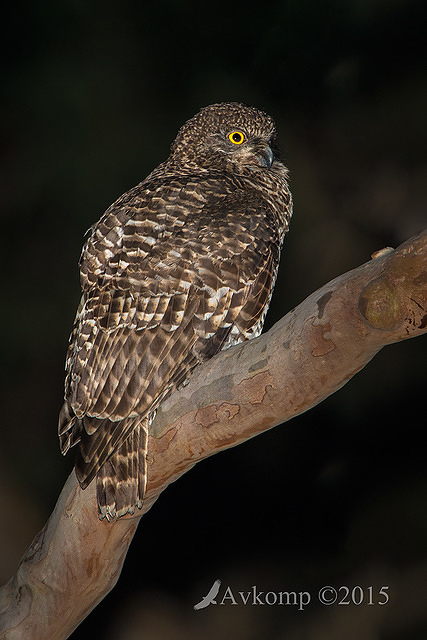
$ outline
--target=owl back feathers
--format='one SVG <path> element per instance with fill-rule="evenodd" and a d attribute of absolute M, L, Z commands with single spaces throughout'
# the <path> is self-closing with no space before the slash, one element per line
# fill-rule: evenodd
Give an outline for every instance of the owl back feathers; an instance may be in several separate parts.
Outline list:
<path fill-rule="evenodd" d="M 268 171 L 255 171 L 245 166 L 233 173 L 231 164 L 219 171 L 216 160 L 211 173 L 204 168 L 198 172 L 184 156 L 178 165 L 175 148 L 172 164 L 164 163 L 139 185 L 116 201 L 93 228 L 83 251 L 80 265 L 83 294 L 70 340 L 66 368 L 65 402 L 60 416 L 59 431 L 61 449 L 65 454 L 70 447 L 77 446 L 76 472 L 83 489 L 97 476 L 97 494 L 101 517 L 113 518 L 129 513 L 142 505 L 146 482 L 146 449 L 150 421 L 164 398 L 185 381 L 196 366 L 224 348 L 260 334 L 274 285 L 283 238 L 292 210 L 285 169 L 279 162 Z"/>

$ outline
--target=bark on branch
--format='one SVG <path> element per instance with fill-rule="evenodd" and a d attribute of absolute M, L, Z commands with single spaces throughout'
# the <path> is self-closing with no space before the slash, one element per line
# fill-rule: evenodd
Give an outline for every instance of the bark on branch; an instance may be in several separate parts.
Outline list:
<path fill-rule="evenodd" d="M 49 520 L 28 549 L 14 577 L 0 591 L 0 640 L 45 639 L 57 640 L 66 638 L 116 583 L 129 546 L 140 519 L 166 487 L 203 458 L 240 443 L 309 409 L 340 388 L 384 346 L 427 332 L 427 230 L 394 250 L 377 252 L 371 261 L 337 278 L 314 293 L 277 323 L 270 331 L 257 339 L 221 353 L 196 371 L 187 386 L 174 394 L 164 403 L 152 425 L 149 447 L 148 493 L 143 510 L 139 514 L 111 523 L 98 520 L 94 483 L 82 492 L 73 472 L 67 481 Z"/>

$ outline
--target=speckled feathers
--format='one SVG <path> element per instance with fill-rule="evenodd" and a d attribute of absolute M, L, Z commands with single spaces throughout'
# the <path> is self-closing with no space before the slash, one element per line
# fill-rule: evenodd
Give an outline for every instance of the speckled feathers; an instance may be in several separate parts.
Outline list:
<path fill-rule="evenodd" d="M 97 491 L 100 514 L 110 519 L 131 512 L 142 504 L 146 480 L 146 452 L 148 427 L 157 407 L 170 392 L 184 382 L 195 367 L 224 348 L 260 334 L 275 281 L 284 233 L 287 229 L 292 210 L 286 170 L 278 158 L 275 128 L 272 119 L 258 110 L 235 103 L 208 106 L 183 126 L 171 148 L 170 156 L 142 182 L 118 199 L 94 226 L 83 249 L 80 265 L 83 295 L 68 348 L 65 400 L 58 425 L 62 452 L 77 444 L 76 472 L 83 488 L 97 476 Z M 235 146 L 228 136 L 235 129 L 243 132 L 246 142 Z M 271 148 L 276 156 L 271 165 Z"/>

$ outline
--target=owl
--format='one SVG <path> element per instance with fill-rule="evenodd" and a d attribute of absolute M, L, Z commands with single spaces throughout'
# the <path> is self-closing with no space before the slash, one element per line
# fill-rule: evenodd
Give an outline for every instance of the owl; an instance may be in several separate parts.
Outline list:
<path fill-rule="evenodd" d="M 147 478 L 147 447 L 149 427 L 162 400 L 186 382 L 192 371 L 219 351 L 260 335 L 275 283 L 282 244 L 292 213 L 292 200 L 287 181 L 288 172 L 280 158 L 274 120 L 259 109 L 237 103 L 219 103 L 204 108 L 181 127 L 171 147 L 169 157 L 136 186 L 117 199 L 90 230 L 79 263 L 82 294 L 67 352 L 64 403 L 59 416 L 59 437 L 62 454 L 76 446 L 75 472 L 83 489 L 96 480 L 99 517 L 113 520 L 142 507 Z"/>

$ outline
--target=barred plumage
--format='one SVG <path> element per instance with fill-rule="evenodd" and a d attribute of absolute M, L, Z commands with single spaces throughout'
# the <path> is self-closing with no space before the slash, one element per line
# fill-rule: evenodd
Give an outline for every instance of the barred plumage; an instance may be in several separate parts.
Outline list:
<path fill-rule="evenodd" d="M 276 278 L 282 243 L 293 208 L 287 181 L 287 172 L 278 155 L 274 123 L 270 117 L 256 109 L 231 102 L 205 107 L 180 129 L 167 161 L 154 170 L 145 180 L 115 201 L 91 230 L 80 260 L 82 298 L 71 337 L 66 366 L 65 400 L 59 419 L 60 448 L 64 454 L 77 444 L 76 474 L 83 489 L 96 477 L 100 516 L 110 519 L 132 512 L 142 504 L 146 482 L 146 446 L 150 421 L 163 399 L 186 380 L 193 368 L 222 349 L 260 334 Z"/>

